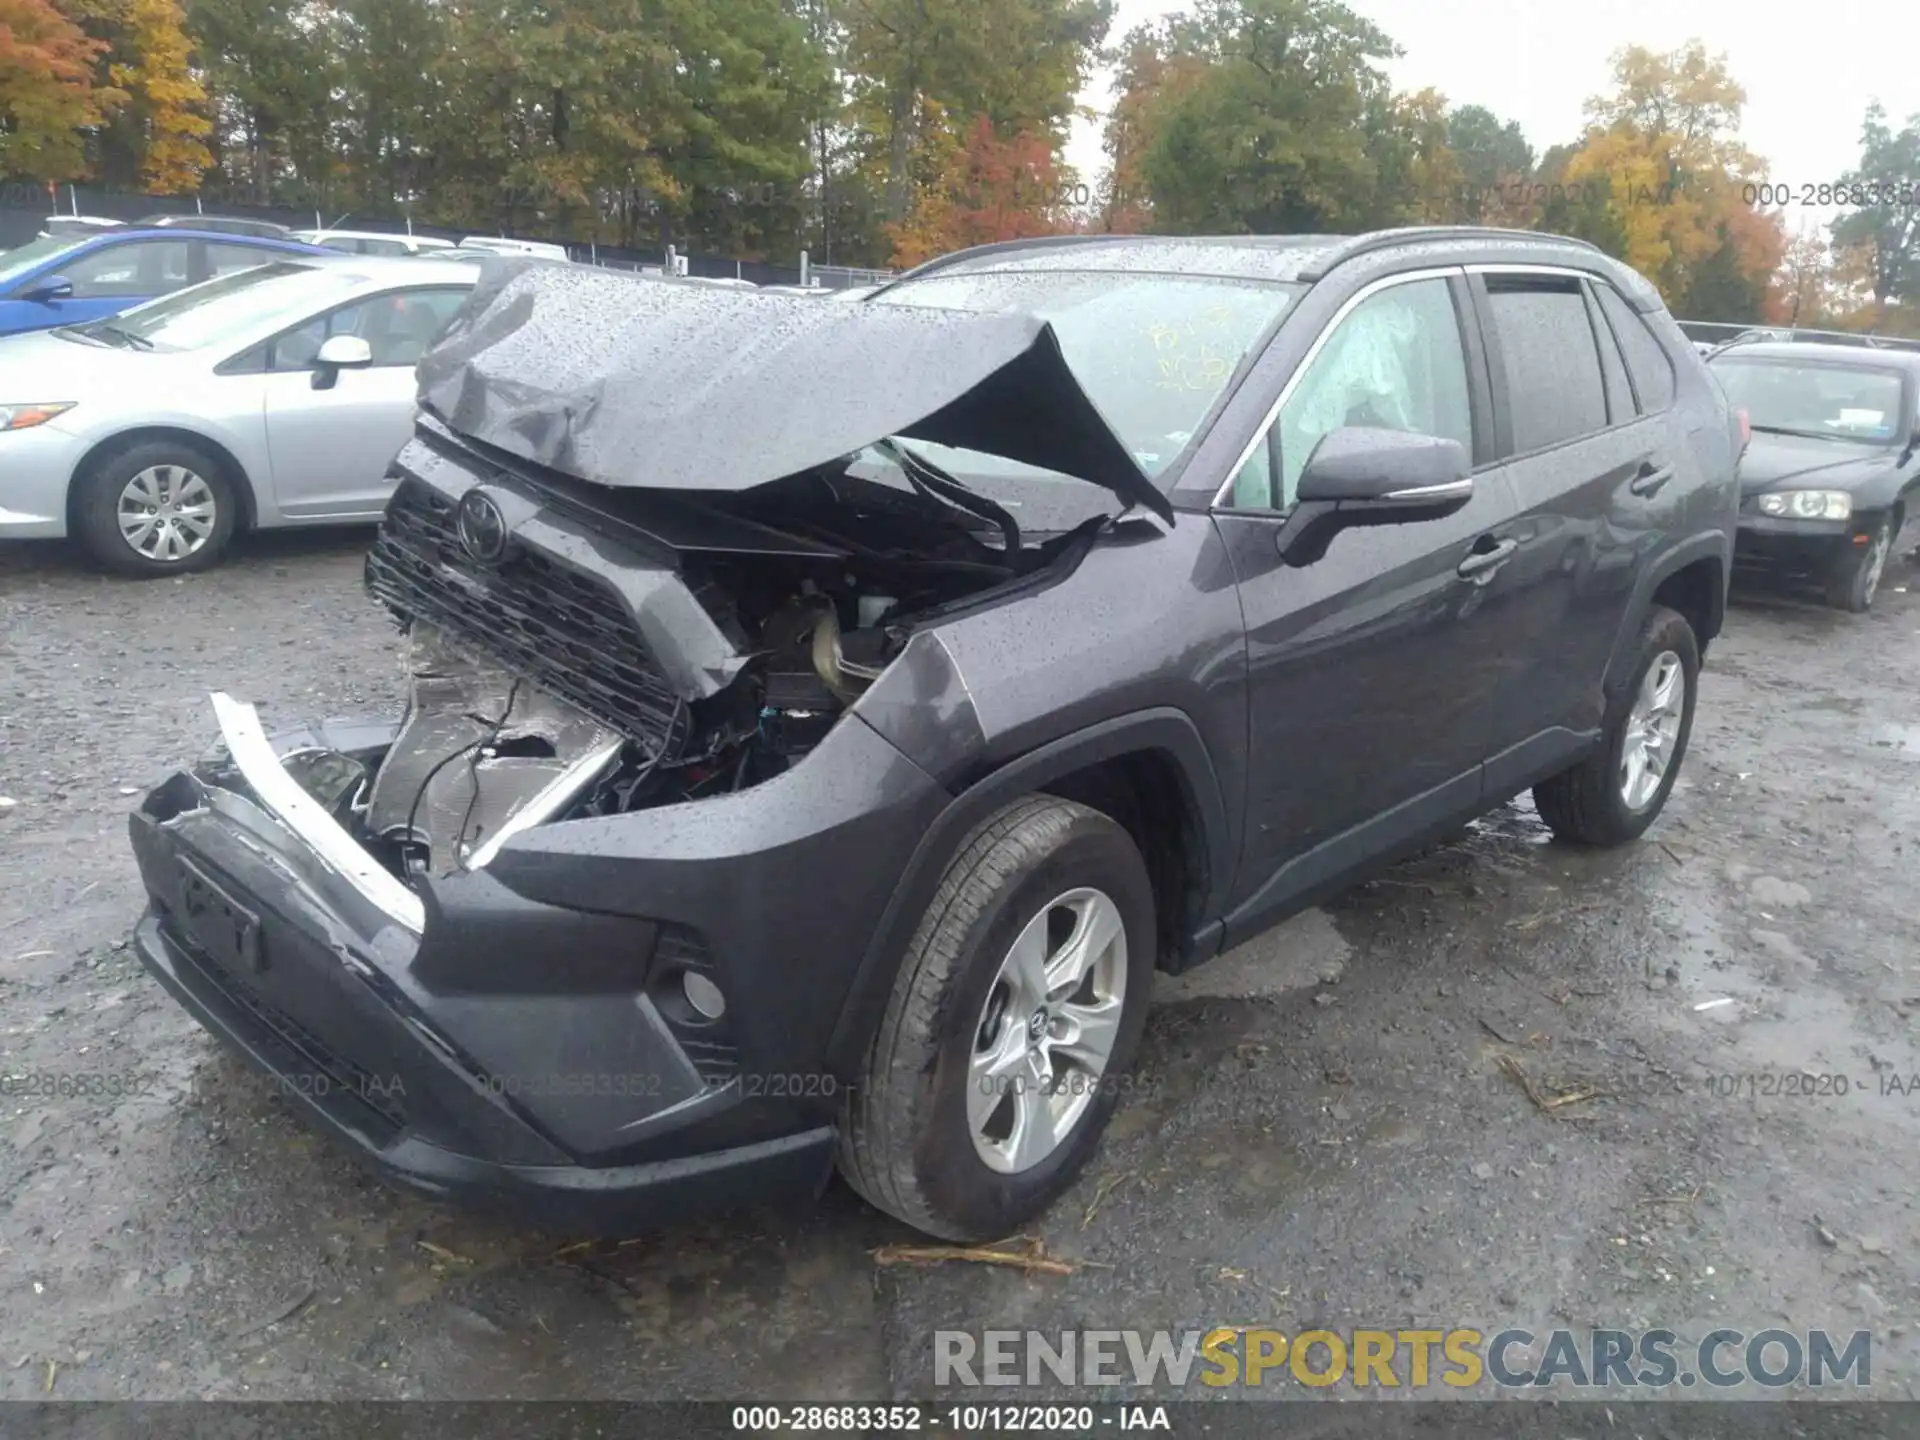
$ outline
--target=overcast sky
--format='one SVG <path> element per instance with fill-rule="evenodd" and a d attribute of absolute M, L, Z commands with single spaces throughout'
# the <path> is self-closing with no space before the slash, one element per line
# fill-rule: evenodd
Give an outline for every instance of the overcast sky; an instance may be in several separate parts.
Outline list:
<path fill-rule="evenodd" d="M 1520 125 L 1537 153 L 1579 134 L 1584 99 L 1608 88 L 1610 54 L 1631 43 L 1666 52 L 1698 36 L 1712 53 L 1725 52 L 1731 74 L 1748 92 L 1742 139 L 1769 162 L 1772 179 L 1794 185 L 1832 182 L 1857 161 L 1860 124 L 1869 99 L 1879 98 L 1897 124 L 1920 109 L 1920 7 L 1911 0 L 1826 0 L 1803 12 L 1740 0 L 1608 0 L 1604 3 L 1554 4 L 1533 0 L 1473 0 L 1451 5 L 1429 0 L 1347 0 L 1350 5 L 1385 30 L 1406 53 L 1387 67 L 1397 89 L 1438 88 L 1454 104 L 1477 103 Z M 1103 164 L 1098 122 L 1075 125 L 1066 156 L 1090 185 Z M 1135 24 L 1189 8 L 1179 0 L 1119 0 L 1112 38 L 1117 40 Z M 1109 76 L 1101 75 L 1081 100 L 1104 113 L 1110 101 Z M 1805 218 L 1795 206 L 1787 215 L 1790 230 Z M 1920 176 L 1886 177 L 1920 182 Z"/>

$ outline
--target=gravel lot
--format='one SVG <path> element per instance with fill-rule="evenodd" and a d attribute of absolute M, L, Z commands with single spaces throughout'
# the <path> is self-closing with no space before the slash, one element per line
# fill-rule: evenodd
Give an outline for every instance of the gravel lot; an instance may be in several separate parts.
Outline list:
<path fill-rule="evenodd" d="M 270 722 L 391 710 L 400 703 L 395 633 L 357 588 L 364 533 L 255 541 L 226 569 L 144 586 L 96 576 L 58 548 L 0 548 L 0 821 L 0 1070 L 15 1076 L 58 1070 L 141 1076 L 136 1098 L 0 1098 L 0 1398 L 792 1398 L 929 1395 L 936 1328 L 1409 1326 L 1668 1326 L 1693 1339 L 1716 1326 L 1873 1328 L 1876 1396 L 1920 1396 L 1915 1186 L 1920 1171 L 1920 1096 L 1885 1093 L 1915 1073 L 1920 980 L 1912 870 L 1920 857 L 1920 577 L 1901 559 L 1872 615 L 1852 619 L 1779 594 L 1742 596 L 1709 660 L 1692 750 L 1665 819 L 1640 845 L 1600 856 L 1553 845 L 1524 804 L 1160 992 L 1142 1063 L 1159 1088 L 1124 1108 L 1098 1162 L 1037 1232 L 1075 1274 L 877 1266 L 872 1250 L 910 1237 L 836 1186 L 814 1214 L 729 1216 L 664 1234 L 594 1240 L 503 1227 L 386 1189 L 268 1096 L 144 976 L 123 945 L 141 902 L 122 819 L 138 792 L 208 745 L 213 688 L 262 703 Z M 1845 1098 L 1715 1098 L 1710 1078 L 1806 1071 L 1849 1077 Z M 1499 1063 L 1510 1055 L 1545 1096 L 1586 1088 L 1601 1095 L 1546 1112 Z"/>

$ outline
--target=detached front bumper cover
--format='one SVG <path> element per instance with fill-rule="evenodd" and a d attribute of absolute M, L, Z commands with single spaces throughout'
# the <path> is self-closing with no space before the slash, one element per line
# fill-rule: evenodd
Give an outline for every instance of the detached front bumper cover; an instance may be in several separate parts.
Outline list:
<path fill-rule="evenodd" d="M 417 938 L 424 930 L 424 908 L 418 895 L 385 869 L 287 773 L 261 726 L 254 706 L 217 692 L 211 698 L 223 738 L 234 763 L 265 809 L 375 906 Z"/>

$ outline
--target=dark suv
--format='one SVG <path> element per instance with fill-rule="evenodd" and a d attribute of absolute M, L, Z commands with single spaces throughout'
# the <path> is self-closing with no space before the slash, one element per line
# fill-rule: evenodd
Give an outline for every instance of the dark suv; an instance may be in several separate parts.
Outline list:
<path fill-rule="evenodd" d="M 388 1173 L 431 1192 L 518 1203 L 556 1224 L 629 1226 L 713 1206 L 817 1192 L 836 1165 L 875 1205 L 938 1236 L 1002 1236 L 1069 1186 L 1125 1092 L 1156 971 L 1192 967 L 1527 788 L 1558 835 L 1593 845 L 1630 841 L 1660 812 L 1687 744 L 1701 651 L 1721 626 L 1735 523 L 1737 418 L 1646 282 L 1584 244 L 1526 233 L 1425 229 L 1352 238 L 1080 238 L 991 245 L 933 262 L 853 306 L 514 261 L 487 275 L 420 370 L 421 416 L 366 577 L 411 638 L 412 699 L 403 721 L 318 725 L 268 739 L 250 705 L 215 697 L 226 748 L 148 795 L 130 826 L 152 907 L 136 931 L 144 963 L 195 1014 Z"/>

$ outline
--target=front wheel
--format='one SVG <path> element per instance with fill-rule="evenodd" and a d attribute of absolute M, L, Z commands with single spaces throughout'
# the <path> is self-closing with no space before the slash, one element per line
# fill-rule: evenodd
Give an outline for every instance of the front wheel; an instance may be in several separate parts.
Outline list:
<path fill-rule="evenodd" d="M 199 570 L 218 561 L 227 546 L 238 520 L 238 499 L 222 465 L 194 446 L 170 439 L 136 444 L 96 461 L 78 478 L 75 510 L 79 539 L 98 562 L 121 573 L 151 578 Z"/>
<path fill-rule="evenodd" d="M 844 1118 L 838 1165 L 851 1185 L 877 1207 L 929 1234 L 962 1242 L 1002 1238 L 1062 1195 L 1091 1156 L 1113 1111 L 1144 1026 L 1156 956 L 1152 891 L 1145 864 L 1128 833 L 1108 816 L 1072 802 L 1036 795 L 1013 803 L 982 823 L 960 848 L 915 934 Z"/>
<path fill-rule="evenodd" d="M 1675 781 L 1690 735 L 1700 663 L 1697 641 L 1687 620 L 1672 609 L 1655 605 L 1642 628 L 1631 665 L 1623 668 L 1620 679 L 1609 688 L 1600 746 L 1584 762 L 1534 787 L 1533 795 L 1540 816 L 1559 838 L 1596 846 L 1616 846 L 1639 837 L 1660 813 Z"/>
<path fill-rule="evenodd" d="M 1844 550 L 1837 556 L 1827 578 L 1826 597 L 1828 605 L 1855 613 L 1862 613 L 1870 609 L 1892 548 L 1897 527 L 1893 514 L 1882 514 L 1858 537 L 1850 536 Z"/>

